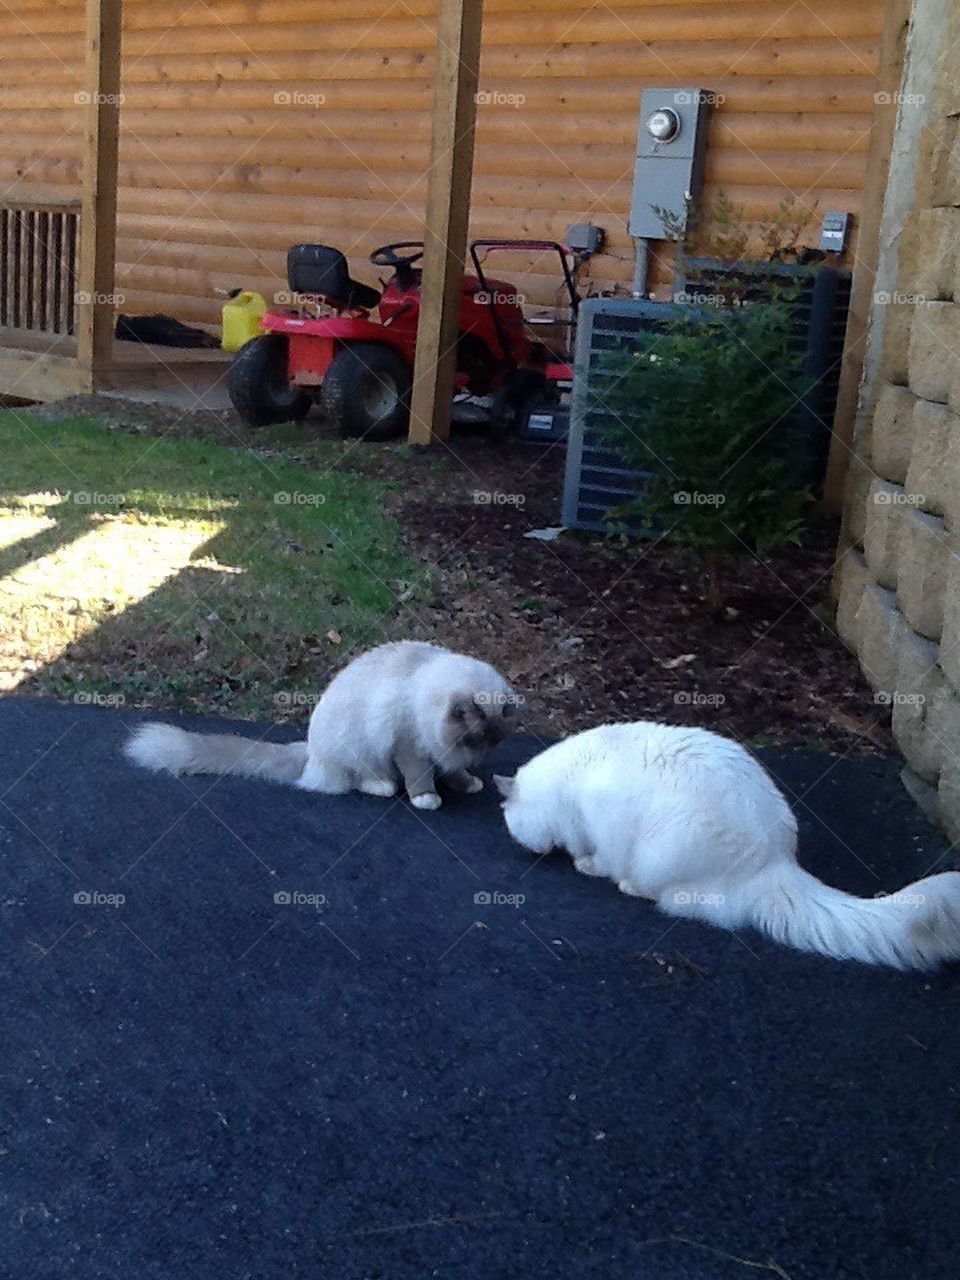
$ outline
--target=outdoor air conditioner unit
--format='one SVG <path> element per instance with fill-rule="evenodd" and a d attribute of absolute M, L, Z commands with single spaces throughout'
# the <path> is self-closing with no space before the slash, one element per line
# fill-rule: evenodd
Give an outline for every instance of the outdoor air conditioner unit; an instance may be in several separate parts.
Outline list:
<path fill-rule="evenodd" d="M 811 392 L 798 404 L 796 412 L 778 428 L 778 443 L 795 461 L 797 482 L 817 489 L 825 472 L 836 400 L 850 290 L 850 274 L 831 267 L 805 267 L 777 264 L 726 264 L 700 260 L 685 263 L 686 285 L 674 295 L 686 301 L 668 303 L 597 297 L 580 303 L 561 519 L 566 527 L 606 532 L 609 513 L 642 493 L 645 474 L 629 469 L 602 438 L 604 411 L 597 406 L 602 379 L 614 376 L 603 369 L 602 354 L 619 349 L 629 349 L 633 337 L 641 330 L 664 327 L 687 306 L 696 306 L 698 294 L 727 295 L 740 301 L 761 299 L 774 281 L 795 284 L 795 348 L 803 354 L 805 375 L 815 380 Z"/>

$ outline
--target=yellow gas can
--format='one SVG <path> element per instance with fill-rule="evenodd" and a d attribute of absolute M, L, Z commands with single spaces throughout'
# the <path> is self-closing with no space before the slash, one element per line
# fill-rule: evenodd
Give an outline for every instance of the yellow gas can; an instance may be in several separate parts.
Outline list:
<path fill-rule="evenodd" d="M 247 342 L 261 333 L 261 318 L 267 309 L 267 302 L 261 294 L 248 290 L 237 290 L 222 307 L 222 348 L 228 352 L 236 352 Z"/>

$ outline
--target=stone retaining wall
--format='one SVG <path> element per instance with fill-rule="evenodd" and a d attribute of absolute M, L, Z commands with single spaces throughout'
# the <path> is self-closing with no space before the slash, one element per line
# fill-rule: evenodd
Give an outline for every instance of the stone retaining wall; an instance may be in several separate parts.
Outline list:
<path fill-rule="evenodd" d="M 960 840 L 960 127 L 960 46 L 957 42 L 958 0 L 927 76 L 933 87 L 915 168 L 915 206 L 895 245 L 897 291 L 874 297 L 874 312 L 883 307 L 883 359 L 878 383 L 863 393 L 869 407 L 857 436 L 847 481 L 842 548 L 838 571 L 838 628 L 844 641 L 855 650 L 880 702 L 891 705 L 893 733 L 908 765 L 904 781 L 944 825 L 953 840 Z M 925 106 L 904 93 L 900 117 Z"/>

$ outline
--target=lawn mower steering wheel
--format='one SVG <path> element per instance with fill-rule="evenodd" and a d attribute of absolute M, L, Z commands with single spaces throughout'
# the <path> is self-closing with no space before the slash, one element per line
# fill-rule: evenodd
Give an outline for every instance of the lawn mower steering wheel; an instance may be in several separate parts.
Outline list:
<path fill-rule="evenodd" d="M 424 242 L 395 242 L 378 248 L 372 252 L 369 259 L 372 265 L 380 267 L 397 269 L 404 266 L 411 266 L 422 259 L 424 252 Z M 398 250 L 411 249 L 417 251 L 409 254 L 400 254 Z"/>

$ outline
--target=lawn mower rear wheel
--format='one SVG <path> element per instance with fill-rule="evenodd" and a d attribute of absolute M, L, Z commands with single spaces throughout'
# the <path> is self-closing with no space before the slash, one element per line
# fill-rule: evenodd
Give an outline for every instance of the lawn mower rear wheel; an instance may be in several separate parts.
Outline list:
<path fill-rule="evenodd" d="M 355 437 L 377 442 L 389 439 L 401 433 L 407 427 L 412 379 L 407 363 L 398 353 L 384 343 L 372 342 L 355 342 L 343 346 L 327 369 L 320 391 L 320 404 L 324 417 L 346 437 Z"/>

